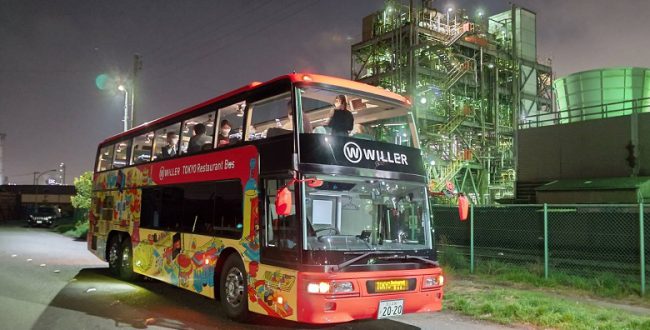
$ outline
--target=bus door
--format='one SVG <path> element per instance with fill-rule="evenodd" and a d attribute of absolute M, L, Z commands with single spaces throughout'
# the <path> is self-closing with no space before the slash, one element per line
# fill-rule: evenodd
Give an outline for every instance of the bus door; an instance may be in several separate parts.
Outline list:
<path fill-rule="evenodd" d="M 159 186 L 142 188 L 142 205 L 139 229 L 139 242 L 136 242 L 133 248 L 134 252 L 134 259 L 133 264 L 136 272 L 168 283 L 178 285 L 179 268 L 177 260 L 181 252 L 181 241 L 180 222 L 183 203 L 183 190 L 174 186 Z"/>
<path fill-rule="evenodd" d="M 219 286 L 214 280 L 214 270 L 219 254 L 226 246 L 238 246 L 243 233 L 243 199 L 242 186 L 240 180 L 226 180 L 213 182 L 202 182 L 183 185 L 184 191 L 184 201 L 182 219 L 182 250 L 177 259 L 179 270 L 179 286 L 209 297 L 214 297 L 215 287 Z"/>
<path fill-rule="evenodd" d="M 214 216 L 215 201 L 218 193 L 214 182 L 208 183 L 194 183 L 184 185 L 184 201 L 181 225 L 182 234 L 181 238 L 182 244 L 182 250 L 177 259 L 179 270 L 179 286 L 209 297 L 214 297 L 214 267 L 216 263 L 218 248 L 215 243 Z"/>

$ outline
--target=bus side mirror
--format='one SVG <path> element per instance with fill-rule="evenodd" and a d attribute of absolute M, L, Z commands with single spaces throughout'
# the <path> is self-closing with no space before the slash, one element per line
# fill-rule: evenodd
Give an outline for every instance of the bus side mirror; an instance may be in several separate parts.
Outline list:
<path fill-rule="evenodd" d="M 321 187 L 324 183 L 323 181 L 315 178 L 310 178 L 312 179 L 306 179 L 305 181 L 309 187 L 314 188 Z"/>
<path fill-rule="evenodd" d="M 285 216 L 290 215 L 292 207 L 292 195 L 290 190 L 285 186 L 277 191 L 277 195 L 276 197 L 275 204 L 276 214 L 279 216 Z"/>

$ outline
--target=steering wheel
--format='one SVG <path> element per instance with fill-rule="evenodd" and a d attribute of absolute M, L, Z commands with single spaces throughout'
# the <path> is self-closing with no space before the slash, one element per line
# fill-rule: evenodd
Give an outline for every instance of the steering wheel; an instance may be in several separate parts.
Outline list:
<path fill-rule="evenodd" d="M 338 229 L 334 227 L 326 227 L 324 228 L 316 229 L 315 232 L 316 234 L 323 231 L 329 231 L 329 232 L 334 234 L 335 235 L 339 235 L 340 233 Z"/>

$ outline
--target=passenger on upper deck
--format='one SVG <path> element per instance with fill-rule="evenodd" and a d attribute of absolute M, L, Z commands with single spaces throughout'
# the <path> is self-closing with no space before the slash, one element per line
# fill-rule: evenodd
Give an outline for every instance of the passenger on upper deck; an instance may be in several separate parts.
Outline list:
<path fill-rule="evenodd" d="M 335 107 L 334 112 L 329 120 L 328 127 L 330 128 L 333 135 L 343 135 L 348 136 L 350 132 L 353 128 L 354 120 L 353 114 L 347 109 L 347 100 L 345 95 L 338 95 L 333 102 Z"/>
<path fill-rule="evenodd" d="M 195 135 L 191 137 L 188 144 L 188 148 L 187 153 L 194 153 L 203 150 L 204 145 L 207 144 L 209 145 L 213 139 L 211 137 L 206 135 L 206 126 L 201 123 L 197 123 L 193 128 Z"/>
<path fill-rule="evenodd" d="M 292 103 L 290 100 L 287 104 L 288 115 L 288 121 L 281 127 L 284 129 L 289 130 L 293 130 L 293 124 L 292 107 Z M 303 133 L 312 133 L 312 126 L 308 116 L 305 112 L 302 116 L 303 118 Z"/>
<path fill-rule="evenodd" d="M 178 138 L 178 134 L 175 132 L 167 132 L 166 137 L 166 139 L 167 145 L 163 146 L 161 152 L 161 158 L 169 158 L 173 157 L 177 155 Z"/>
<path fill-rule="evenodd" d="M 231 126 L 229 121 L 225 119 L 220 122 L 220 127 L 219 134 L 217 140 L 217 147 L 221 147 L 229 144 L 230 142 L 229 135 L 231 130 Z"/>

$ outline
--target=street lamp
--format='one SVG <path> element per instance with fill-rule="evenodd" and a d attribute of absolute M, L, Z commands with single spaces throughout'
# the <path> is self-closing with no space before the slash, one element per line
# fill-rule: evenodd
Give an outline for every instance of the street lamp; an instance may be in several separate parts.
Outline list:
<path fill-rule="evenodd" d="M 119 85 L 117 90 L 124 92 L 124 120 L 123 118 L 124 126 L 124 131 L 127 131 L 129 128 L 128 116 L 129 112 L 128 99 L 128 92 L 127 88 L 123 85 Z"/>

